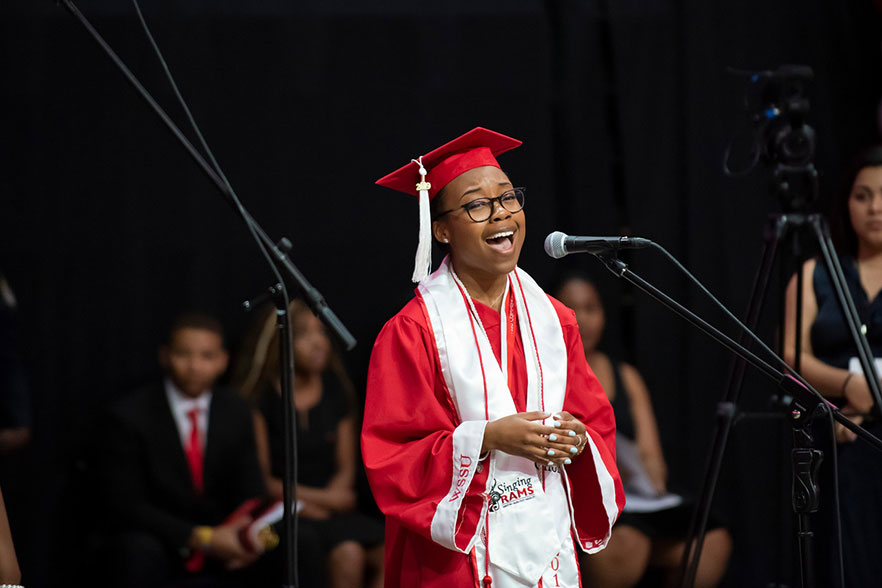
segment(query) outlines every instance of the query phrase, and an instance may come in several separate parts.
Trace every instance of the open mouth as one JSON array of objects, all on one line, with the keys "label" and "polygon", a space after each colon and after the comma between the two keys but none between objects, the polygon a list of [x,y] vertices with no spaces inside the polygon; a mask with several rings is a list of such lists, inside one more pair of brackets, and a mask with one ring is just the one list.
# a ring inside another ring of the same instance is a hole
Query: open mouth
[{"label": "open mouth", "polygon": [[513,239],[514,231],[502,231],[492,235],[484,240],[493,249],[499,252],[507,252],[513,249]]}]

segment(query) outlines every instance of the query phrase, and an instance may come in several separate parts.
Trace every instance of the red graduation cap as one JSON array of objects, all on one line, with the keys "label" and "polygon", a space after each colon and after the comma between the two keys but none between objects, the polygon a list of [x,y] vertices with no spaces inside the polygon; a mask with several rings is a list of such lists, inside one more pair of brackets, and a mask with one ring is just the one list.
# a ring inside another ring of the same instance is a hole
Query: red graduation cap
[{"label": "red graduation cap", "polygon": [[421,181],[420,170],[421,164],[427,171],[426,180],[432,185],[428,190],[431,199],[447,184],[461,174],[474,168],[488,165],[500,168],[495,156],[522,145],[522,141],[507,136],[482,127],[477,127],[443,145],[376,181],[380,185],[413,195],[418,195],[417,184]]},{"label": "red graduation cap", "polygon": [[413,282],[419,282],[429,274],[431,263],[431,243],[429,202],[444,186],[463,173],[477,167],[488,166],[500,167],[495,156],[522,145],[521,141],[482,127],[477,127],[435,149],[378,180],[377,184],[420,197],[420,235],[413,277]]}]

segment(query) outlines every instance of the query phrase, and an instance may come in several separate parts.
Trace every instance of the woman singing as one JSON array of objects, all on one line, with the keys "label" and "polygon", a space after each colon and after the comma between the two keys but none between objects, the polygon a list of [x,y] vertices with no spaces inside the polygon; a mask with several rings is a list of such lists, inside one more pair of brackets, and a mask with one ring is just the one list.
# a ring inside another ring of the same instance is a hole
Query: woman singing
[{"label": "woman singing", "polygon": [[[362,438],[363,455],[374,496],[386,516],[386,586],[580,587],[577,548],[591,553],[602,550],[625,500],[615,463],[615,424],[610,404],[585,359],[574,314],[542,291],[517,264],[525,233],[524,188],[515,187],[496,161],[496,156],[521,144],[515,139],[478,127],[383,178],[377,183],[420,197],[421,229],[414,280],[419,282],[415,297],[385,325],[375,344],[370,363]],[[430,234],[448,253],[436,272],[427,277],[430,260]]]}]

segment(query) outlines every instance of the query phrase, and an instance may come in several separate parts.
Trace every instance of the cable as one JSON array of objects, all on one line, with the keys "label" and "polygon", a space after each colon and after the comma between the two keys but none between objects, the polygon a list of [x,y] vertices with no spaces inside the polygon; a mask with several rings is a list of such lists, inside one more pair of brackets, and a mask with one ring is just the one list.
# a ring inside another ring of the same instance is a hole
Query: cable
[{"label": "cable", "polygon": [[831,441],[832,447],[831,456],[834,484],[834,506],[838,553],[839,560],[840,586],[844,587],[844,568],[843,559],[839,488],[838,461],[835,433],[835,421],[826,399],[811,387],[802,376],[776,354],[754,333],[709,291],[694,275],[663,247],[655,242],[650,243],[663,254],[682,272],[733,321],[755,342],[765,351],[774,358],[785,371],[806,387],[807,390],[818,397],[830,424],[832,435]]},{"label": "cable", "polygon": [[800,382],[811,392],[824,402],[827,402],[820,394],[813,390],[811,386],[805,381],[803,377],[784,361],[773,351],[755,334],[734,315],[686,268],[671,254],[663,247],[655,242],[651,242],[652,246],[660,251],[679,269],[734,322],[755,342],[775,360],[781,368]]},{"label": "cable", "polygon": [[748,153],[750,161],[743,169],[737,170],[731,170],[730,163],[733,148],[735,147],[735,143],[743,129],[737,130],[730,139],[724,151],[723,160],[723,168],[724,172],[727,176],[737,178],[744,177],[752,171],[759,162],[762,150],[761,139],[761,134],[754,127],[754,121],[747,119],[746,126],[753,136],[752,139],[751,149]]}]

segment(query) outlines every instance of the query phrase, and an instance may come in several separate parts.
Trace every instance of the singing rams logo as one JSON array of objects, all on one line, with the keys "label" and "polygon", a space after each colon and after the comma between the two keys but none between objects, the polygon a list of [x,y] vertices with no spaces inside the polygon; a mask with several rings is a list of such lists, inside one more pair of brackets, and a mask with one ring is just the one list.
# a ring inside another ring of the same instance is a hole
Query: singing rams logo
[{"label": "singing rams logo", "polygon": [[489,508],[490,512],[497,512],[500,508],[504,508],[535,498],[535,491],[533,485],[533,478],[525,477],[520,477],[512,482],[507,483],[505,482],[501,483],[497,480],[494,481],[489,492],[490,504]]}]

